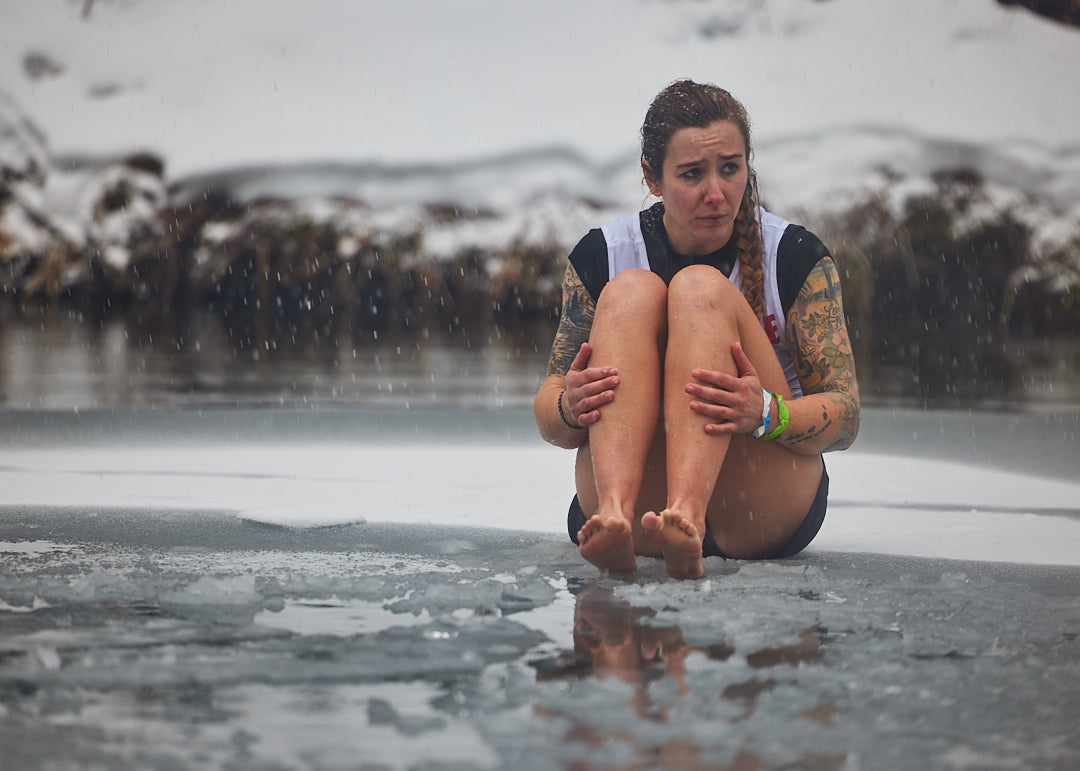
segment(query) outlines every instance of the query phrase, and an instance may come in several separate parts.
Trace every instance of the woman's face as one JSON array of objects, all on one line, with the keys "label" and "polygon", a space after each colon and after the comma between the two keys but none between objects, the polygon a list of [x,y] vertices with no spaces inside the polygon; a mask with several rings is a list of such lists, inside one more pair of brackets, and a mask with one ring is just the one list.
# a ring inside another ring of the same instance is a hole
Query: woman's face
[{"label": "woman's face", "polygon": [[669,141],[663,169],[659,180],[645,168],[646,181],[653,195],[662,198],[665,205],[664,224],[672,247],[679,253],[694,256],[706,254],[724,246],[731,237],[748,179],[745,139],[736,124],[723,119],[703,128],[688,127],[677,130]]}]

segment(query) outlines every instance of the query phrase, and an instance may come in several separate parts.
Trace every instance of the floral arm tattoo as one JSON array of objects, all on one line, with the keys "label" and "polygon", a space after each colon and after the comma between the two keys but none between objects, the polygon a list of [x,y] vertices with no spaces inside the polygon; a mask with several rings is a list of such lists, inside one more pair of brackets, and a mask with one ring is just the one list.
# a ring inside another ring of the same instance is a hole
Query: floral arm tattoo
[{"label": "floral arm tattoo", "polygon": [[588,341],[595,310],[595,303],[584,286],[572,265],[568,264],[564,276],[562,292],[563,300],[560,322],[557,330],[548,364],[547,374],[565,376],[583,343]]},{"label": "floral arm tattoo", "polygon": [[833,260],[826,255],[810,272],[788,316],[788,336],[799,380],[805,395],[819,394],[825,397],[814,401],[820,405],[821,415],[803,430],[784,435],[785,444],[792,445],[807,443],[820,446],[819,452],[845,449],[853,443],[859,427],[860,404],[853,355],[844,317],[839,278]]}]

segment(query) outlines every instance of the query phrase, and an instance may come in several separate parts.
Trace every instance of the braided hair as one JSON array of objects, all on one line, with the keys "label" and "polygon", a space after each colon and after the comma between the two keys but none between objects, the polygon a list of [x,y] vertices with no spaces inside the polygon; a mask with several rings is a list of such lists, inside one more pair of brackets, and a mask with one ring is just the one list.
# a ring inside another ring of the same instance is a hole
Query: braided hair
[{"label": "braided hair", "polygon": [[681,80],[670,84],[656,96],[649,108],[641,129],[642,142],[641,163],[646,176],[661,176],[669,142],[677,130],[684,128],[706,128],[716,121],[729,120],[737,126],[744,140],[747,160],[748,182],[735,220],[732,239],[738,256],[743,295],[758,317],[763,314],[763,245],[757,214],[759,199],[756,175],[751,165],[752,153],[749,118],[743,105],[727,91],[712,84],[700,84],[690,80]]}]

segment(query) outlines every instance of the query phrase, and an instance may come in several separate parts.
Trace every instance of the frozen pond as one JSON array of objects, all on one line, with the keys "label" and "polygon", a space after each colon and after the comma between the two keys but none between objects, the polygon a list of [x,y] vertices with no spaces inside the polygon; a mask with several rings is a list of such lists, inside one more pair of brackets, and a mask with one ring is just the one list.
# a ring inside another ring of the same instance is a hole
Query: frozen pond
[{"label": "frozen pond", "polygon": [[1080,496],[1080,413],[1060,406],[1009,412],[868,408],[856,448],[828,459],[834,487],[825,528],[811,549],[792,561],[708,563],[702,582],[672,582],[651,562],[632,580],[600,579],[566,540],[564,525],[571,484],[570,456],[539,441],[527,409],[546,355],[518,342],[494,340],[487,346],[335,346],[337,359],[317,350],[243,365],[205,336],[177,355],[131,345],[114,328],[98,343],[34,348],[7,334],[0,439],[0,764],[2,768],[454,769],[671,768],[1075,768],[1080,761]]},{"label": "frozen pond", "polygon": [[243,407],[338,405],[408,408],[440,404],[466,408],[518,406],[530,403],[545,371],[553,328],[527,334],[485,329],[472,334],[460,329],[432,334],[355,331],[345,328],[277,330],[277,334],[243,322],[232,328],[215,314],[192,312],[183,321],[162,319],[146,324],[118,317],[95,321],[63,310],[32,318],[3,318],[0,327],[0,404],[22,410],[121,409],[184,406],[206,407],[239,406]]},{"label": "frozen pond", "polygon": [[[0,310],[0,405],[22,410],[118,409],[170,407],[362,406],[404,408],[447,405],[464,408],[528,407],[545,371],[554,326],[507,331],[491,327],[396,332],[352,329],[347,323],[320,328],[280,326],[274,329],[251,322],[224,323],[216,314],[196,311],[146,322],[114,316],[100,320],[57,309],[20,316]],[[940,353],[961,373],[952,383],[935,382],[931,376],[899,367],[859,368],[860,384],[866,403],[1005,411],[1072,412],[1080,406],[1080,344],[1071,338],[1014,340],[1005,344],[952,343],[958,350]]]}]

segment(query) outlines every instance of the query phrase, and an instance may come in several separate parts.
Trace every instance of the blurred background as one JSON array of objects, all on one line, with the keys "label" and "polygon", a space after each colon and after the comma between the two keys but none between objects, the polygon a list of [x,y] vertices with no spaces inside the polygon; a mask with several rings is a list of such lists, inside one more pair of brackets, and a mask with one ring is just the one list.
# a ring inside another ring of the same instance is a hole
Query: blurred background
[{"label": "blurred background", "polygon": [[680,76],[719,83],[745,102],[754,122],[755,162],[768,208],[819,233],[839,262],[864,404],[997,410],[1074,411],[1080,401],[1080,127],[1080,3],[1059,2],[867,3],[862,0],[556,0],[540,5],[485,1],[364,3],[342,2],[87,0],[0,1],[0,405],[17,411],[207,406],[429,405],[525,409],[542,378],[557,319],[566,254],[587,230],[650,202],[640,178],[637,128],[654,93]]}]

